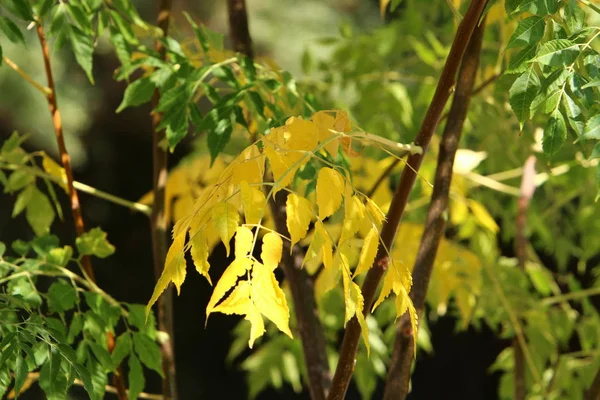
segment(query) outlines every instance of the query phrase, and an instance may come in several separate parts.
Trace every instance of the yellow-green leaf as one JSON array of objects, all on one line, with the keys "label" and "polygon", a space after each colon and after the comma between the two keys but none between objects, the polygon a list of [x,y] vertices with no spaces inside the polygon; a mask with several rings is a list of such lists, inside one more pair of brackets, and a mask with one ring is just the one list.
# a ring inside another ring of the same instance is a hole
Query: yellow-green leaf
[{"label": "yellow-green leaf", "polygon": [[259,224],[264,214],[264,212],[266,201],[264,193],[256,187],[252,187],[246,182],[242,182],[240,186],[241,188],[241,194],[246,224]]},{"label": "yellow-green leaf", "polygon": [[209,251],[207,241],[203,231],[200,231],[193,235],[190,236],[190,243],[191,247],[190,251],[196,270],[207,279],[209,283],[212,287],[212,282],[209,273],[210,264],[208,263]]},{"label": "yellow-green leaf", "polygon": [[288,194],[286,205],[286,213],[287,217],[286,222],[288,230],[291,236],[291,242],[290,251],[296,243],[305,237],[312,218],[312,204],[305,198],[294,193]]},{"label": "yellow-green leaf", "polygon": [[175,237],[173,242],[167,253],[165,265],[163,272],[157,282],[150,300],[146,308],[146,315],[148,315],[152,306],[158,299],[161,294],[168,286],[170,282],[174,283],[179,294],[181,286],[185,280],[186,272],[186,263],[184,255],[185,234]]},{"label": "yellow-green leaf", "polygon": [[332,215],[341,206],[342,198],[342,194],[344,190],[344,177],[337,171],[331,168],[324,167],[319,171],[316,189],[317,203],[319,210],[319,218],[322,220]]},{"label": "yellow-green leaf", "polygon": [[347,190],[346,204],[345,209],[345,217],[343,222],[341,236],[339,240],[339,244],[343,243],[347,240],[353,237],[358,230],[365,217],[365,207],[360,198],[356,195],[349,197],[349,191]]},{"label": "yellow-green leaf", "polygon": [[273,232],[269,232],[263,236],[263,241],[261,254],[261,258],[265,266],[271,270],[275,269],[281,260],[283,243],[281,237],[277,234]]},{"label": "yellow-green leaf", "polygon": [[470,199],[469,202],[469,206],[478,223],[483,227],[496,234],[500,229],[493,218],[482,204],[474,200]]},{"label": "yellow-green leaf", "polygon": [[359,262],[356,268],[354,277],[368,271],[371,267],[375,259],[377,253],[379,242],[379,235],[377,229],[372,228],[364,239],[364,243],[360,255]]},{"label": "yellow-green leaf", "polygon": [[251,297],[254,304],[262,315],[273,322],[280,330],[292,338],[293,336],[289,328],[289,310],[285,296],[276,279],[272,270],[268,267],[256,261],[253,265],[251,287]]},{"label": "yellow-green leaf", "polygon": [[212,212],[212,222],[222,241],[225,246],[227,256],[229,256],[230,248],[229,243],[235,232],[239,221],[239,215],[234,206],[226,202],[222,202],[214,205]]},{"label": "yellow-green leaf", "polygon": [[248,258],[239,258],[241,259],[236,259],[227,267],[214,289],[206,309],[206,315],[207,319],[217,304],[223,297],[237,282],[238,278],[251,269],[253,261]]}]

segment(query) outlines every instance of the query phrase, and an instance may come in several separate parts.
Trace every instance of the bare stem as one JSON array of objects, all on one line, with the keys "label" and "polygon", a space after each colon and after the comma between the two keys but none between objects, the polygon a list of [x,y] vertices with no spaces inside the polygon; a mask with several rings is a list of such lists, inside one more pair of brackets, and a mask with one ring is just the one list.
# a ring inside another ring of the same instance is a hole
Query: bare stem
[{"label": "bare stem", "polygon": [[[422,154],[412,154],[408,157],[407,166],[403,171],[382,230],[380,239],[382,243],[374,264],[368,272],[363,284],[362,291],[364,297],[365,313],[370,313],[376,291],[387,267],[388,254],[384,249],[391,249],[413,185],[430,141],[435,131],[446,104],[453,91],[456,80],[456,75],[471,36],[478,23],[486,3],[486,0],[472,0],[468,9],[460,24],[437,86],[436,90],[414,144],[423,148]],[[343,400],[354,370],[356,352],[360,338],[361,329],[355,317],[348,324],[339,353],[340,357],[333,380],[331,391],[328,398],[332,400]]]},{"label": "bare stem", "polygon": [[[56,90],[51,67],[49,47],[45,37],[43,26],[37,20],[36,29],[42,52],[45,70],[48,82],[48,87],[51,92],[46,96],[55,132],[58,148],[62,165],[65,171],[67,182],[67,193],[69,198],[77,236],[82,236],[85,232],[85,227],[83,219],[77,191],[74,187],[74,181],[73,172],[71,166],[70,157],[65,144],[61,117],[57,103]],[[113,378],[114,384],[117,388],[119,397],[122,400],[127,399],[126,387],[120,366]],[[90,281],[95,282],[95,279],[90,257],[85,255],[81,260],[82,269],[84,274]],[[114,344],[114,336],[111,332],[107,332],[107,338],[109,345],[109,351],[112,351],[110,344]]]},{"label": "bare stem", "polygon": [[11,68],[16,72],[36,89],[46,96],[48,96],[53,92],[49,88],[44,86],[40,84],[36,81],[28,74],[24,71],[15,63],[10,59],[4,56],[2,58],[3,62]]},{"label": "bare stem", "polygon": [[[434,181],[434,187],[423,233],[413,269],[413,286],[411,292],[411,298],[420,319],[425,307],[425,299],[434,265],[436,254],[445,231],[446,220],[444,216],[447,211],[455,157],[458,148],[472,93],[472,89],[476,79],[480,56],[484,29],[483,21],[473,32],[463,58],[458,75],[456,90],[445,128],[441,139],[437,165]],[[401,399],[406,397],[409,387],[411,367],[414,355],[414,342],[413,338],[416,333],[411,327],[408,315],[404,315],[401,319],[398,327],[384,394],[384,399]]]},{"label": "bare stem", "polygon": [[[155,279],[159,279],[162,273],[168,247],[168,240],[166,210],[167,155],[167,151],[160,145],[165,137],[165,131],[158,129],[162,116],[159,112],[152,112],[153,184],[153,204],[150,219],[152,238],[153,262]],[[176,369],[174,347],[173,292],[172,287],[168,287],[164,294],[158,299],[157,306],[158,326],[160,330],[167,333],[169,338],[161,344],[162,364],[164,375],[162,392],[166,399],[177,400],[177,390]],[[168,34],[172,3],[172,0],[160,0],[159,5],[157,24],[162,31],[164,36]],[[156,40],[155,48],[163,60],[166,56],[166,51],[161,42]],[[157,107],[160,99],[160,94],[157,88],[153,94],[152,103],[153,110]]]},{"label": "bare stem", "polygon": [[[519,200],[518,201],[518,208],[516,224],[516,252],[519,268],[525,270],[527,258],[526,252],[528,240],[526,234],[527,213],[530,201],[536,188],[535,181],[535,164],[536,160],[535,156],[530,156],[525,163],[524,167]],[[527,393],[525,375],[525,359],[524,350],[521,346],[519,340],[515,339],[513,342],[513,348],[515,372],[515,381],[514,390],[515,400],[525,400]]]}]

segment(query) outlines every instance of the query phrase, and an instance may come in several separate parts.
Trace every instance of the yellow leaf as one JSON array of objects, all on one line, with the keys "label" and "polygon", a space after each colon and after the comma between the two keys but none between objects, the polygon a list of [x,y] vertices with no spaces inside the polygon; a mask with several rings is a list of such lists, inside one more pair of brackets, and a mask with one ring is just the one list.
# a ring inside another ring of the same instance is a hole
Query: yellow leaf
[{"label": "yellow leaf", "polygon": [[286,122],[284,129],[284,137],[286,140],[286,147],[293,150],[310,151],[317,147],[319,136],[319,130],[314,122],[305,120],[300,117],[291,117]]},{"label": "yellow leaf", "polygon": [[322,298],[325,294],[337,286],[340,277],[340,273],[341,256],[339,252],[337,252],[332,256],[330,249],[323,247],[323,261],[324,267],[315,282],[315,297],[318,299]]},{"label": "yellow leaf", "polygon": [[296,243],[305,237],[312,218],[312,204],[305,198],[293,193],[288,195],[286,203],[286,216],[287,214],[286,224],[291,236],[291,242],[290,251]]},{"label": "yellow leaf", "polygon": [[235,248],[235,258],[240,259],[245,258],[252,250],[253,241],[254,237],[252,231],[248,228],[244,226],[241,226],[236,229]]},{"label": "yellow leaf", "polygon": [[326,111],[319,111],[311,117],[311,121],[313,121],[317,126],[319,130],[319,142],[321,143],[325,141],[330,140],[325,146],[326,151],[334,157],[337,155],[339,146],[339,140],[335,139],[329,139],[335,134],[329,130],[334,129],[335,122],[335,118]]},{"label": "yellow leaf", "polygon": [[211,311],[214,312],[219,312],[225,314],[232,315],[230,314],[244,315],[248,314],[248,310],[251,302],[250,297],[250,286],[248,281],[241,281],[233,290],[230,295]]},{"label": "yellow leaf", "polygon": [[197,271],[206,278],[212,287],[212,284],[209,272],[210,265],[208,261],[209,253],[206,237],[204,236],[204,232],[200,231],[194,235],[190,235],[191,253],[192,259]]},{"label": "yellow leaf", "polygon": [[251,302],[248,308],[248,312],[245,319],[251,323],[251,327],[249,343],[249,347],[252,348],[255,341],[257,339],[263,335],[265,331],[263,319],[260,312],[256,306]]},{"label": "yellow leaf", "polygon": [[206,308],[206,317],[207,319],[217,304],[223,297],[236,283],[238,278],[251,269],[253,261],[248,258],[242,258],[240,259],[235,259],[226,269],[216,285]]},{"label": "yellow leaf", "polygon": [[149,313],[152,306],[158,299],[162,293],[168,286],[171,281],[175,284],[178,294],[186,276],[186,263],[184,255],[185,234],[175,237],[173,242],[169,249],[166,257],[165,266],[161,275],[157,282],[150,300],[146,308],[146,316]]},{"label": "yellow leaf", "polygon": [[[185,217],[193,207],[194,202],[194,198],[192,197],[191,193],[187,193],[177,198],[174,202],[173,209],[173,216],[172,216],[174,220],[179,220]],[[170,215],[166,215],[167,220],[171,221]]]},{"label": "yellow leaf", "polygon": [[261,314],[271,321],[283,332],[292,338],[293,336],[289,328],[289,310],[285,296],[277,281],[273,272],[270,268],[256,261],[253,265],[251,287],[251,297],[254,304]]},{"label": "yellow leaf", "polygon": [[294,166],[294,162],[287,157],[285,157],[285,150],[277,150],[267,142],[265,142],[264,151],[269,161],[276,187],[286,187],[292,180],[296,172],[301,165]]},{"label": "yellow leaf", "polygon": [[357,265],[354,276],[357,276],[369,270],[375,260],[379,244],[379,235],[377,229],[372,228],[364,239],[364,243],[361,252],[358,265]]},{"label": "yellow leaf", "polygon": [[[308,269],[309,263],[314,259],[318,258],[322,254],[324,247],[326,250],[324,251],[330,255],[332,254],[332,242],[322,222],[317,220],[315,224],[314,233],[313,237],[306,252],[305,256],[303,260],[303,264]],[[315,266],[313,270],[309,270],[309,274],[313,274],[320,265],[320,263]],[[331,259],[332,255],[328,257]]]},{"label": "yellow leaf", "polygon": [[322,220],[334,214],[336,210],[340,207],[342,200],[342,195],[344,188],[344,178],[340,173],[333,169],[325,167],[319,171],[316,188],[317,199],[317,203],[319,210],[319,218]]},{"label": "yellow leaf", "polygon": [[43,152],[42,159],[42,165],[45,171],[50,175],[60,180],[59,186],[67,192],[67,184],[66,186],[67,179],[65,170],[57,163],[54,160],[44,153]]},{"label": "yellow leaf", "polygon": [[367,202],[366,205],[366,209],[369,215],[374,222],[375,223],[379,226],[380,226],[385,219],[385,215],[375,202],[368,198],[366,198]]},{"label": "yellow leaf", "polygon": [[281,238],[277,233],[269,232],[263,236],[263,241],[261,253],[261,258],[265,266],[271,270],[275,269],[281,260],[283,243]]},{"label": "yellow leaf", "polygon": [[359,230],[361,224],[365,218],[365,207],[360,198],[356,195],[350,197],[350,196],[347,190],[345,205],[345,216],[342,227],[341,235],[339,240],[339,244],[343,243],[347,240],[353,237],[355,233]]},{"label": "yellow leaf", "polygon": [[266,201],[264,193],[256,187],[252,187],[246,182],[242,182],[240,186],[246,224],[259,224],[264,214],[264,212]]},{"label": "yellow leaf", "polygon": [[344,328],[347,322],[355,315],[360,325],[362,336],[369,355],[370,352],[369,334],[363,313],[364,309],[364,299],[359,286],[351,280],[350,273],[350,268],[347,260],[343,253],[340,256],[344,290],[345,308],[345,317]]},{"label": "yellow leaf", "polygon": [[222,202],[215,205],[212,210],[212,222],[222,241],[225,246],[227,256],[229,256],[230,248],[229,243],[234,234],[239,222],[239,215],[234,206],[226,202]]},{"label": "yellow leaf", "polygon": [[365,345],[369,356],[370,352],[369,330],[365,320],[364,313],[364,298],[361,291],[359,286],[353,282],[351,284],[351,295],[356,305],[356,316],[358,321],[361,328],[361,332],[363,339]]},{"label": "yellow leaf", "polygon": [[232,172],[234,185],[242,182],[255,183],[263,182],[265,157],[260,151],[256,145],[251,145],[240,154],[233,163]]},{"label": "yellow leaf", "polygon": [[345,306],[345,311],[344,328],[347,322],[356,314],[356,304],[353,300],[350,293],[350,282],[351,284],[350,270],[347,259],[344,254],[340,254],[340,262],[341,272],[343,283]]},{"label": "yellow leaf", "polygon": [[469,199],[469,206],[478,223],[483,227],[496,234],[500,229],[493,218],[482,204],[474,200]]}]

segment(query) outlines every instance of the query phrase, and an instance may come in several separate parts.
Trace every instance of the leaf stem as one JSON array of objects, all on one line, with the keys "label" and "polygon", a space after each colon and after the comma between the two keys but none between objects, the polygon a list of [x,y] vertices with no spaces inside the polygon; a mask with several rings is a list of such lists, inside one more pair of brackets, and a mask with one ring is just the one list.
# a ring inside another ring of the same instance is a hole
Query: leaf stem
[{"label": "leaf stem", "polygon": [[[77,181],[73,181],[73,185],[75,189],[113,203],[119,205],[135,210],[149,216],[151,212],[151,207],[140,203],[130,201],[102,191],[86,184]],[[8,163],[4,164],[0,164],[0,169],[11,170],[23,170],[37,177],[49,180],[57,184],[66,184],[66,182],[59,178],[35,168],[27,166]],[[0,162],[5,162],[0,159]]]},{"label": "leaf stem", "polygon": [[3,62],[16,72],[36,89],[47,97],[51,95],[52,91],[51,89],[42,85],[36,81],[28,74],[24,71],[15,63],[12,60],[5,56],[2,57]]},{"label": "leaf stem", "polygon": [[592,288],[574,292],[559,295],[546,298],[541,300],[541,304],[547,306],[568,301],[580,299],[588,297],[596,296],[600,295],[600,287],[595,287],[597,288]]}]

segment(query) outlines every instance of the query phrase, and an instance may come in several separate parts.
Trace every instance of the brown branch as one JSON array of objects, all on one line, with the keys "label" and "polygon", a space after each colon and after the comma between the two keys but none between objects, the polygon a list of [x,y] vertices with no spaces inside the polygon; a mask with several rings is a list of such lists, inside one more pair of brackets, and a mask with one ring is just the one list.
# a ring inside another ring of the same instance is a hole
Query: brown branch
[{"label": "brown branch", "polygon": [[[150,221],[151,229],[154,272],[155,279],[159,279],[162,273],[168,247],[167,223],[165,205],[167,174],[167,152],[161,145],[165,137],[165,131],[156,129],[161,121],[161,114],[153,111],[152,116],[153,182],[153,203]],[[157,305],[158,329],[168,334],[168,339],[161,344],[162,366],[164,374],[162,392],[166,399],[177,399],[177,387],[175,357],[174,349],[173,292],[172,287],[168,287],[164,294],[158,300]],[[171,12],[172,0],[160,0],[159,7],[157,25],[163,32],[163,36],[168,36],[169,22]],[[160,41],[156,39],[155,48],[163,60],[166,56],[166,50]],[[160,98],[159,90],[155,89],[152,100],[152,108],[155,109],[158,105]]]},{"label": "brown branch", "polygon": [[595,376],[591,386],[590,387],[586,393],[586,400],[600,400],[600,369],[599,369]]},{"label": "brown branch", "polygon": [[[296,319],[297,329],[300,336],[307,368],[310,397],[314,400],[322,400],[326,398],[331,382],[331,378],[327,356],[324,332],[319,316],[314,294],[314,287],[313,282],[301,265],[304,255],[302,250],[297,244],[290,255],[289,242],[285,240],[283,249],[282,264],[285,276],[289,283],[291,291]],[[279,191],[274,199],[270,199],[269,203],[276,228],[279,233],[289,237],[286,221],[286,195],[285,191]]]},{"label": "brown branch", "polygon": [[[77,191],[74,187],[74,179],[69,154],[66,148],[64,137],[61,117],[57,103],[56,90],[50,60],[50,52],[41,23],[37,20],[36,29],[42,52],[45,71],[47,77],[49,93],[46,96],[55,132],[61,163],[65,171],[67,182],[67,191],[68,195],[77,236],[82,236],[85,232],[85,227],[83,219]],[[126,400],[127,396],[125,383],[122,377],[122,372],[120,366],[114,376],[113,374],[113,382],[118,391],[119,399]],[[82,256],[81,263],[83,271],[89,280],[95,283],[95,278],[90,256]],[[109,344],[109,352],[111,349],[110,343],[114,344],[114,336],[111,332],[107,332],[107,340]]]},{"label": "brown branch", "polygon": [[254,56],[252,42],[249,30],[249,26],[245,2],[245,0],[227,0],[230,33],[230,37],[234,50],[251,58]]},{"label": "brown branch", "polygon": [[[290,253],[289,242],[285,242],[282,259],[283,270],[290,287],[296,319],[296,325],[301,340],[307,372],[309,392],[312,400],[325,400],[331,382],[331,378],[326,350],[326,344],[324,332],[319,316],[314,294],[314,283],[302,267],[304,255],[301,248],[297,244]],[[230,37],[235,50],[249,57],[253,57],[252,41],[248,29],[248,19],[244,0],[228,0],[228,6],[230,29]],[[286,220],[286,194],[280,191],[277,195],[269,199],[269,204],[277,231],[285,236],[289,236]]]},{"label": "brown branch", "polygon": [[[414,143],[423,148],[423,154],[412,154],[408,157],[407,166],[403,171],[384,224],[382,228],[380,239],[382,243],[380,247],[374,264],[367,274],[362,289],[365,305],[365,314],[370,312],[376,291],[387,266],[388,256],[385,249],[391,249],[413,185],[430,141],[438,124],[444,108],[454,89],[457,72],[473,31],[477,25],[485,5],[486,0],[472,0],[463,20],[460,24],[440,78],[434,95]],[[356,351],[360,338],[361,330],[356,317],[349,321],[340,350],[340,356],[332,384],[332,388],[328,398],[332,400],[343,400],[354,369]]]},{"label": "brown branch", "polygon": [[[423,233],[413,269],[413,286],[411,292],[411,298],[418,314],[421,319],[425,305],[425,300],[432,272],[437,251],[444,235],[446,222],[445,215],[448,209],[450,189],[454,162],[466,117],[479,64],[484,28],[483,21],[474,31],[471,37],[462,61],[458,76],[456,89],[449,115],[441,140],[432,196]],[[397,399],[406,397],[409,387],[411,367],[414,355],[414,342],[413,338],[416,333],[411,328],[410,319],[406,313],[401,319],[398,328],[384,394],[384,399]]]},{"label": "brown branch", "polygon": [[[525,271],[526,262],[527,258],[526,251],[528,240],[526,236],[526,229],[527,213],[530,201],[536,188],[535,181],[535,164],[536,160],[535,156],[530,156],[525,163],[524,167],[519,200],[518,201],[518,208],[516,224],[516,252],[519,268]],[[526,400],[527,394],[525,372],[525,358],[524,351],[517,337],[513,341],[514,371],[514,395],[515,400]]]}]

